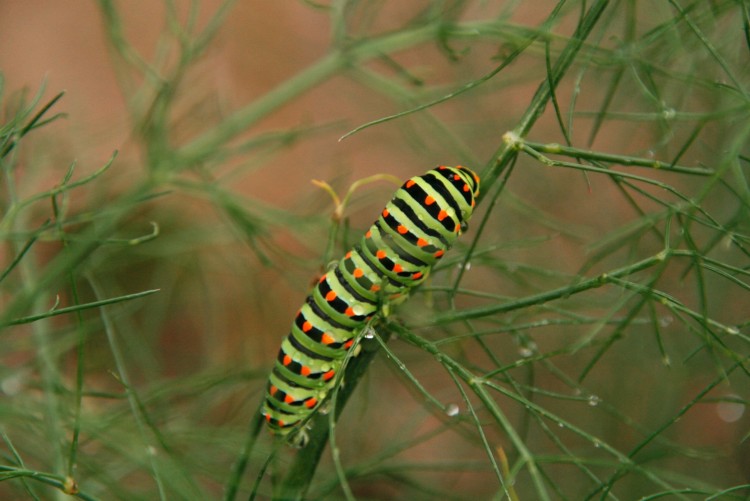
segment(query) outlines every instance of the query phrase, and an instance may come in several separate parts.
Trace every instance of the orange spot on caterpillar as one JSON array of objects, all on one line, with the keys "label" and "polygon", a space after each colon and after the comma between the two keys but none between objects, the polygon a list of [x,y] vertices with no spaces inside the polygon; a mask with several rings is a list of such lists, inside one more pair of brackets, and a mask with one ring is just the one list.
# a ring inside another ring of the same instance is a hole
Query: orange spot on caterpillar
[{"label": "orange spot on caterpillar", "polygon": [[405,185],[407,189],[408,188],[411,188],[415,183],[415,181],[411,179],[407,181]]},{"label": "orange spot on caterpillar", "polygon": [[414,273],[413,273],[411,278],[414,280],[416,280],[422,277],[422,272],[416,272]]},{"label": "orange spot on caterpillar", "polygon": [[284,399],[284,402],[288,404],[290,404],[294,402],[294,398],[290,395],[286,395]]},{"label": "orange spot on caterpillar", "polygon": [[363,276],[364,274],[363,270],[359,268],[357,268],[353,271],[353,275],[355,278],[359,278]]},{"label": "orange spot on caterpillar", "polygon": [[301,375],[306,377],[310,375],[312,371],[309,367],[305,366],[303,366],[300,371],[300,373]]},{"label": "orange spot on caterpillar", "polygon": [[283,365],[286,366],[287,366],[292,362],[292,358],[288,355],[284,355],[283,361]]},{"label": "orange spot on caterpillar", "polygon": [[397,228],[397,232],[400,234],[405,234],[409,231],[408,228],[403,225],[399,225]]},{"label": "orange spot on caterpillar", "polygon": [[385,218],[389,216],[389,211],[387,209],[383,209],[382,214],[383,217]]},{"label": "orange spot on caterpillar", "polygon": [[335,371],[334,370],[330,370],[323,374],[323,377],[322,377],[324,381],[328,381],[334,377],[335,373]]},{"label": "orange spot on caterpillar", "polygon": [[321,342],[326,345],[331,344],[335,342],[334,338],[327,333],[323,333],[322,337],[321,338]]},{"label": "orange spot on caterpillar", "polygon": [[448,218],[448,214],[445,210],[441,210],[438,215],[437,217],[439,221],[443,221],[447,216]]},{"label": "orange spot on caterpillar", "polygon": [[365,235],[365,238],[371,238],[371,230],[368,230]]},{"label": "orange spot on caterpillar", "polygon": [[350,259],[352,254],[351,250],[350,252],[349,250],[345,255],[345,259]]},{"label": "orange spot on caterpillar", "polygon": [[403,271],[403,267],[399,264],[397,262],[394,266],[392,271],[396,273],[399,273]]},{"label": "orange spot on caterpillar", "polygon": [[272,420],[272,418],[270,414],[264,414],[264,416],[266,420],[266,421],[270,423]]},{"label": "orange spot on caterpillar", "polygon": [[380,286],[376,284],[373,284],[370,289],[370,291],[374,292],[378,292],[380,290]]},{"label": "orange spot on caterpillar", "polygon": [[305,406],[311,409],[316,406],[318,401],[314,397],[310,397],[305,403]]},{"label": "orange spot on caterpillar", "polygon": [[309,332],[313,327],[312,323],[309,321],[305,321],[303,324],[302,328],[303,332]]},{"label": "orange spot on caterpillar", "polygon": [[326,279],[326,275],[322,275],[318,281],[320,283],[324,282]]},{"label": "orange spot on caterpillar", "polygon": [[351,339],[348,341],[343,345],[344,349],[348,349],[352,347],[354,343],[354,339]]},{"label": "orange spot on caterpillar", "polygon": [[444,255],[444,251],[442,250],[438,250],[438,251],[434,253],[434,257],[439,258],[443,256]]},{"label": "orange spot on caterpillar", "polygon": [[424,201],[425,205],[432,205],[434,202],[435,204],[435,199],[431,196],[428,195],[425,199]]},{"label": "orange spot on caterpillar", "polygon": [[326,294],[325,299],[329,302],[330,302],[336,299],[337,295],[336,292],[331,290]]},{"label": "orange spot on caterpillar", "polygon": [[273,385],[272,384],[269,388],[269,394],[272,396],[276,394],[278,390],[278,388]]},{"label": "orange spot on caterpillar", "polygon": [[386,252],[383,250],[378,250],[376,254],[376,257],[380,260],[384,259],[386,256]]},{"label": "orange spot on caterpillar", "polygon": [[350,317],[355,315],[353,308],[350,306],[345,310],[345,314]]},{"label": "orange spot on caterpillar", "polygon": [[429,243],[425,240],[421,238],[419,238],[417,242],[417,246],[422,247],[429,245],[427,244]]}]

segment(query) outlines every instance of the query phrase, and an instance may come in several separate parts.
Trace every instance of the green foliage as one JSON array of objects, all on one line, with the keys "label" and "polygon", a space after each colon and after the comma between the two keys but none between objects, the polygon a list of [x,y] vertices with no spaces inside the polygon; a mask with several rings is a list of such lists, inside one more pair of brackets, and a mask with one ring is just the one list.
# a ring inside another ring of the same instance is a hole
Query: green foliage
[{"label": "green foliage", "polygon": [[[746,499],[750,491],[747,402],[750,397],[750,187],[750,82],[746,62],[750,48],[750,9],[737,0],[645,2],[498,2],[430,1],[407,7],[396,1],[299,2],[293,7],[328,28],[330,45],[315,61],[238,108],[201,116],[197,109],[201,65],[216,47],[217,35],[238,6],[227,0],[207,14],[197,0],[183,6],[164,1],[165,30],[149,58],[135,48],[124,19],[125,4],[102,0],[98,3],[133,133],[128,148],[97,166],[80,166],[70,158],[54,158],[55,167],[41,167],[35,137],[61,120],[62,95],[9,93],[1,79],[0,151],[3,259],[0,275],[2,341],[0,428],[3,440],[0,493],[3,498],[164,499],[308,498],[326,499]],[[304,180],[322,179],[328,193],[343,192],[344,175],[331,180],[331,163],[348,172],[365,157],[367,175],[385,172],[406,178],[438,164],[464,164],[481,173],[482,193],[472,226],[424,286],[375,325],[376,336],[362,339],[363,354],[349,361],[344,384],[332,395],[331,412],[313,417],[307,448],[295,452],[264,432],[257,410],[278,343],[314,276],[359,236],[386,200],[373,184],[346,199],[344,214]],[[268,118],[331,94],[343,103],[321,119],[308,117],[279,131]],[[295,195],[271,204],[270,184]],[[368,157],[328,153],[348,144]],[[393,157],[405,167],[392,173]]]}]

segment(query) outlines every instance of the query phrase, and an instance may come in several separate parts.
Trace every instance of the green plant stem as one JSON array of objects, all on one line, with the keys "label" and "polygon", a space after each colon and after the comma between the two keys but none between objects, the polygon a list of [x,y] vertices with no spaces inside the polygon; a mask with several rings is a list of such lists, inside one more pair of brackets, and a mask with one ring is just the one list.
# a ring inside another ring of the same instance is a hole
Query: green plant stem
[{"label": "green plant stem", "polygon": [[[306,446],[298,451],[291,466],[281,484],[277,499],[290,500],[299,500],[304,499],[312,481],[316,468],[329,441],[329,417],[317,412],[310,421],[311,427],[308,433],[309,441]],[[378,342],[374,340],[363,339],[360,343],[362,347],[362,351],[359,356],[351,359],[347,365],[344,375],[345,385],[339,385],[335,403],[334,420],[338,419],[346,404],[353,393],[359,381],[366,372],[367,368],[378,352]],[[390,330],[378,334],[385,343],[390,337]]]},{"label": "green plant stem", "polygon": [[66,478],[62,476],[54,474],[41,472],[24,468],[20,468],[4,465],[0,465],[0,481],[16,478],[23,478],[36,481],[56,488],[60,494],[62,499],[70,499],[70,496],[87,501],[98,501],[98,498],[83,492],[78,492],[74,494],[63,494],[66,483]]},{"label": "green plant stem", "polygon": [[[200,153],[217,147],[240,130],[257,120],[283,102],[325,79],[343,64],[342,53],[333,53],[299,75],[298,79],[290,80],[276,89],[257,105],[248,107],[230,120],[231,126],[198,139],[182,153],[189,159],[198,159]],[[553,86],[559,83],[607,4],[608,0],[600,0],[591,7],[582,20],[574,35],[555,66],[553,75],[542,83],[534,97],[531,105],[516,130],[522,138],[541,114],[553,91]],[[299,452],[282,485],[281,499],[301,499],[306,492],[327,441],[328,431],[320,428],[319,424],[313,426],[313,431],[310,435],[310,442]],[[349,375],[350,370],[362,375],[374,357],[374,352],[371,356],[354,358],[347,368],[347,383],[335,407],[337,417],[357,383],[358,377],[354,378]],[[515,437],[514,444],[528,464],[541,499],[549,499],[531,456],[519,437]],[[513,148],[507,148],[497,156],[490,174],[487,189],[499,172],[502,165],[516,156]],[[510,423],[501,411],[486,394],[487,405],[492,407],[493,415],[505,423],[505,429],[512,434]],[[348,55],[356,60],[365,54]],[[477,392],[484,393],[484,388],[472,388]],[[319,416],[315,416],[312,421],[318,421]]]},{"label": "green plant stem", "polygon": [[226,484],[223,501],[234,501],[240,486],[242,477],[250,459],[250,456],[260,431],[263,426],[263,420],[260,413],[261,407],[259,406],[254,418],[250,420],[250,425],[245,440],[242,451],[232,467],[232,470]]},{"label": "green plant stem", "polygon": [[[477,377],[460,364],[444,354],[430,343],[414,335],[410,330],[395,324],[389,326],[407,341],[413,343],[426,351],[436,358],[445,368],[464,382],[480,400],[492,416],[500,425],[519,453],[522,462],[528,469],[538,497],[535,499],[549,500],[550,498],[537,465],[535,458],[513,426],[510,420],[500,408],[495,400],[488,394],[484,379]],[[501,483],[510,479],[505,479],[501,477]]]},{"label": "green plant stem", "polygon": [[[495,420],[519,450],[521,460],[511,477],[515,477],[519,469],[526,466],[531,474],[537,493],[536,499],[547,499],[546,487],[543,482],[542,473],[537,467],[539,460],[528,449],[520,436],[500,409],[496,401],[486,390],[490,389],[496,391],[529,409],[539,416],[544,417],[590,442],[613,456],[622,470],[637,470],[656,484],[666,488],[672,488],[656,475],[634,463],[630,456],[622,453],[616,448],[571,423],[560,418],[534,402],[506,389],[484,376],[478,376],[448,355],[440,350],[432,343],[415,334],[409,329],[392,323],[391,328],[404,340],[432,354],[440,364],[464,381],[486,407]],[[727,375],[722,374],[723,379]]]},{"label": "green plant stem", "polygon": [[139,298],[159,292],[159,289],[153,289],[131,294],[81,304],[77,304],[67,307],[52,309],[44,313],[17,318],[0,324],[0,329],[9,326],[35,322],[39,320],[55,316],[78,312],[86,309],[97,308],[108,305]]},{"label": "green plant stem", "polygon": [[[439,38],[462,37],[501,37],[519,30],[503,21],[494,21],[473,22],[448,26],[438,23],[432,23],[393,33],[331,51],[304,70],[280,84],[263,96],[225,119],[220,124],[196,138],[181,148],[177,154],[180,164],[191,165],[211,158],[231,140],[283,105],[350,67],[355,68],[366,61]],[[372,125],[371,123],[356,129]]]},{"label": "green plant stem", "polygon": [[[113,201],[106,214],[97,224],[89,226],[76,237],[76,245],[70,245],[67,252],[59,254],[45,266],[45,272],[35,281],[27,281],[25,288],[21,293],[15,295],[12,302],[6,307],[0,316],[0,327],[25,323],[38,317],[43,318],[57,314],[49,311],[44,313],[21,317],[17,317],[32,308],[34,302],[50,290],[56,290],[62,287],[70,269],[75,268],[85,260],[114,234],[121,221],[152,192],[152,183],[145,183],[136,187],[129,193]],[[36,309],[45,309],[49,305],[41,304]],[[63,308],[55,311],[69,312]]]},{"label": "green plant stem", "polygon": [[[703,400],[706,395],[718,385],[727,381],[732,372],[747,363],[748,359],[746,356],[743,360],[738,360],[735,364],[724,371],[697,393],[693,399],[687,403],[676,413],[669,419],[656,429],[651,431],[649,435],[631,449],[627,456],[630,461],[642,450],[655,439],[662,436],[663,432],[680,420],[680,418],[692,409],[697,404]],[[588,500],[595,494],[601,492],[603,499],[610,492],[616,480],[626,473],[628,469],[627,462],[617,470],[610,477],[608,481],[601,483],[593,493],[589,495]]]},{"label": "green plant stem", "polygon": [[[115,362],[117,377],[125,389],[132,414],[143,442],[144,452],[148,458],[151,469],[159,494],[159,499],[163,500],[167,499],[166,493],[162,477],[163,476],[161,464],[155,457],[156,448],[151,444],[152,442],[147,432],[147,418],[143,415],[143,410],[131,384],[128,368],[118,340],[115,327],[106,308],[100,308],[100,313],[110,350]],[[89,282],[96,295],[100,297],[104,294],[97,280],[89,276]]]},{"label": "green plant stem", "polygon": [[[592,5],[581,20],[575,32],[552,68],[552,73],[540,84],[524,114],[513,132],[519,138],[525,138],[537,120],[541,117],[557,86],[573,63],[585,40],[592,31],[609,2],[608,0],[597,0]],[[495,154],[488,170],[481,175],[483,179],[483,189],[488,192],[491,185],[495,182],[499,175],[517,154],[506,142]]]},{"label": "green plant stem", "polygon": [[605,153],[588,150],[584,150],[555,143],[542,144],[524,140],[523,144],[533,150],[549,154],[557,154],[575,158],[627,166],[636,166],[645,167],[672,172],[706,176],[715,174],[715,170],[710,168],[692,168],[652,159]]},{"label": "green plant stem", "polygon": [[[606,284],[616,284],[624,286],[620,279],[655,266],[672,257],[679,256],[694,257],[694,252],[672,249],[666,249],[661,252],[632,264],[618,268],[591,278],[579,280],[575,283],[509,302],[436,315],[429,322],[423,323],[421,327],[444,325],[448,323],[486,317],[542,304],[558,299],[566,298],[584,291],[600,287]],[[648,293],[658,297],[660,302],[695,318],[699,318],[700,314],[689,309],[682,305],[675,299],[658,291],[631,283],[628,287],[643,293]],[[707,318],[708,324],[728,334],[738,334],[735,327],[725,325]]]},{"label": "green plant stem", "polygon": [[[3,148],[0,152],[0,159],[4,158],[12,151],[22,138],[34,129],[40,127],[53,121],[64,115],[58,114],[42,121],[42,117],[63,97],[64,92],[60,92],[47,103],[31,118],[27,124],[18,131],[16,136],[3,144]],[[36,97],[32,101],[29,110],[33,109],[45,90],[43,85],[38,92]]]},{"label": "green plant stem", "polygon": [[216,150],[220,149],[230,140],[281,106],[329,78],[340,70],[347,60],[339,53],[330,53],[305,70],[280,84],[261,98],[230,116],[212,130],[195,139],[178,152],[181,164],[190,165],[200,162],[216,154]]}]

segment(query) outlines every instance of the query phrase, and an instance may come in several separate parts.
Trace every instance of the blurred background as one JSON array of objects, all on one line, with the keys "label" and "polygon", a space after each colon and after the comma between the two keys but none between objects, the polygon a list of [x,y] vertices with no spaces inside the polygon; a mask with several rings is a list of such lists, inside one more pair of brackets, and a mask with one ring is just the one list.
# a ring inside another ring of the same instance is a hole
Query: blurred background
[{"label": "blurred background", "polygon": [[[90,499],[219,499],[256,413],[280,341],[313,282],[360,236],[397,187],[387,179],[356,190],[338,227],[332,198],[310,181],[323,179],[342,197],[353,181],[382,172],[403,180],[440,164],[470,166],[483,174],[486,190],[470,230],[432,281],[395,315],[398,321],[481,379],[508,421],[499,420],[482,397],[419,344],[393,339],[389,345],[407,371],[380,353],[338,422],[337,441],[357,499],[514,499],[629,499],[661,493],[701,496],[749,483],[747,455],[748,209],[748,10],[739,2],[611,2],[597,18],[550,101],[531,116],[536,93],[571,46],[571,37],[598,2],[432,1],[277,2],[0,1],[0,59],[4,124],[39,94],[35,111],[64,91],[47,116],[65,115],[27,134],[4,159],[3,266],[13,269],[1,283],[5,322],[38,312],[156,289],[154,294],[110,306],[4,328],[0,378],[5,465],[50,473],[55,481],[71,476]],[[503,135],[531,120],[528,142],[570,144],[576,151],[566,154],[551,148],[544,155],[570,164],[550,165],[524,154],[511,161]],[[325,452],[309,497],[344,498],[329,451]],[[4,499],[52,498],[60,492],[28,481],[5,480],[0,489]],[[247,498],[272,446],[264,431],[243,475],[240,495]],[[578,292],[576,283],[624,268],[620,279]],[[460,408],[455,419],[431,408],[416,382],[440,402]],[[360,125],[432,102],[425,109],[342,136]],[[450,316],[502,304],[512,306],[459,322]],[[637,268],[670,244],[685,253]],[[72,180],[92,178],[82,185],[56,192],[74,162]],[[576,168],[576,164],[641,176],[625,178]],[[562,294],[524,306],[513,302],[559,290]],[[283,451],[275,467],[282,471],[294,462],[294,451]],[[18,267],[11,264],[29,238],[37,239]],[[269,497],[273,487],[267,475],[256,492]],[[510,459],[510,472],[498,465],[503,451]],[[726,499],[745,499],[748,490],[738,489]],[[470,268],[459,270],[472,245]]]}]

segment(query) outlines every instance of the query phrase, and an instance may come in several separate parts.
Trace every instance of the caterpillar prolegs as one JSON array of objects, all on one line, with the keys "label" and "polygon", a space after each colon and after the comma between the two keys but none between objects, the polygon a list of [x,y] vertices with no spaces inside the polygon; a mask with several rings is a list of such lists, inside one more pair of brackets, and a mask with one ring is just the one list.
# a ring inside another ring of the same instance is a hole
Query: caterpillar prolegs
[{"label": "caterpillar prolegs", "polygon": [[283,341],[269,380],[262,413],[272,432],[286,436],[319,407],[334,384],[334,377],[341,368],[347,353],[370,319],[378,312],[383,299],[402,295],[425,280],[433,267],[465,229],[479,193],[479,177],[466,167],[439,166],[420,176],[411,178],[400,187],[374,223],[357,244],[348,252],[321,278],[296,315],[289,334]]}]

